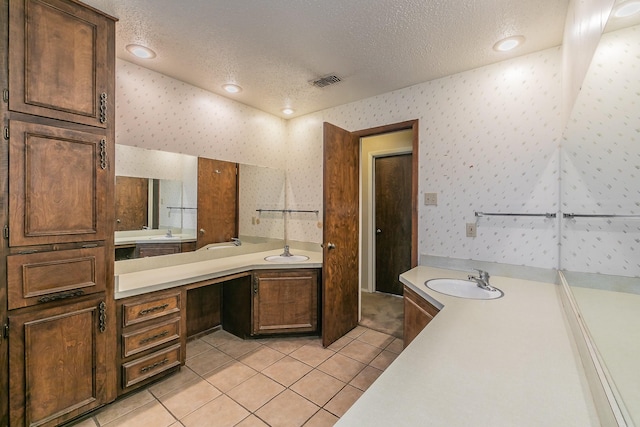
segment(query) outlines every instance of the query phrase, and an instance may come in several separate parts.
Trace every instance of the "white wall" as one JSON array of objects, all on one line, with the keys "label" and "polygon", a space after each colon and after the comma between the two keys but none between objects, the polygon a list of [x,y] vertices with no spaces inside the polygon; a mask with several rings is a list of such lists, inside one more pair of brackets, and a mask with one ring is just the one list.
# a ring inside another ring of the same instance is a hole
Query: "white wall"
[{"label": "white wall", "polygon": [[[435,207],[419,204],[419,252],[424,254],[552,268],[558,265],[558,221],[542,219],[480,219],[477,238],[465,238],[465,223],[474,221],[474,211],[505,212],[556,212],[558,208],[558,149],[561,132],[561,56],[559,47],[451,76],[294,119],[289,121],[288,192],[287,197],[292,208],[303,206],[322,207],[322,122],[326,121],[352,131],[414,119],[419,119],[419,201],[425,192],[437,192],[439,205]],[[309,221],[289,231],[291,239],[320,242],[323,234]]]}]

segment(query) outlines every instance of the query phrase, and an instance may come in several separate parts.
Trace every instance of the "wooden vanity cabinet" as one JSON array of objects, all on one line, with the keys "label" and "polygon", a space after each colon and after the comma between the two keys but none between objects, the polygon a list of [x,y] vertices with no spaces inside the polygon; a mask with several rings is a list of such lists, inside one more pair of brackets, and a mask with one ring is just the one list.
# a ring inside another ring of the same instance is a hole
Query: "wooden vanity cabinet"
[{"label": "wooden vanity cabinet", "polygon": [[404,347],[407,347],[413,340],[427,325],[438,313],[439,309],[434,306],[408,287],[404,286],[403,294],[404,302],[404,328],[403,333]]},{"label": "wooden vanity cabinet", "polygon": [[183,291],[179,288],[165,291],[161,291],[122,299],[117,301],[118,334],[118,358],[120,371],[118,393],[120,395],[136,389],[169,373],[174,371],[184,364],[185,356],[185,345],[184,332],[185,328],[183,312]]},{"label": "wooden vanity cabinet", "polygon": [[114,183],[115,19],[75,0],[5,0],[0,3],[1,50],[9,54],[0,60],[0,82],[6,102],[0,103],[3,132],[8,143],[1,150],[0,183],[6,202],[0,212],[5,226],[0,273],[4,282],[0,290],[0,322],[8,339],[0,342],[2,369],[8,375],[0,374],[0,424],[51,426],[60,425],[116,398],[116,330],[113,280],[114,246]]},{"label": "wooden vanity cabinet", "polygon": [[314,269],[298,269],[294,270],[282,270],[254,271],[253,278],[252,331],[253,335],[305,332],[316,332],[318,328],[319,297],[318,270]]}]

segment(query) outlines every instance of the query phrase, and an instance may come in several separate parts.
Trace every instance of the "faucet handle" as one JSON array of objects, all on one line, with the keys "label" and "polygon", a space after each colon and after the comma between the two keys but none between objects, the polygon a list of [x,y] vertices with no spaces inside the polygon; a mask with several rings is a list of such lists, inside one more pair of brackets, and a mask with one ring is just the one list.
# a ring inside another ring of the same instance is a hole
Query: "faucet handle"
[{"label": "faucet handle", "polygon": [[478,271],[479,278],[487,282],[490,276],[488,272],[481,269],[479,269],[475,268],[474,270]]}]

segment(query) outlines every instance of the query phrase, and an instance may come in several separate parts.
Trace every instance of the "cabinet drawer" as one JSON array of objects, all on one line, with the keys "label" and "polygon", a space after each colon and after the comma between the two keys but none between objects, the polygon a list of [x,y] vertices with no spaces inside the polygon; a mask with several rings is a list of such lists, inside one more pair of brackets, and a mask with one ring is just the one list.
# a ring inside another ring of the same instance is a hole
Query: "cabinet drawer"
[{"label": "cabinet drawer", "polygon": [[122,365],[122,380],[123,388],[127,388],[167,370],[180,365],[181,355],[181,349],[180,344],[177,344],[147,356]]},{"label": "cabinet drawer", "polygon": [[174,294],[158,297],[142,302],[128,303],[124,303],[122,307],[123,323],[123,327],[125,327],[143,322],[150,319],[153,319],[179,312],[181,307],[180,298],[180,292]]},{"label": "cabinet drawer", "polygon": [[8,301],[9,310],[47,302],[105,291],[105,247],[99,247],[78,249],[11,255],[7,257]]},{"label": "cabinet drawer", "polygon": [[125,358],[162,344],[172,341],[180,337],[180,316],[157,325],[134,331],[122,334],[122,357]]}]

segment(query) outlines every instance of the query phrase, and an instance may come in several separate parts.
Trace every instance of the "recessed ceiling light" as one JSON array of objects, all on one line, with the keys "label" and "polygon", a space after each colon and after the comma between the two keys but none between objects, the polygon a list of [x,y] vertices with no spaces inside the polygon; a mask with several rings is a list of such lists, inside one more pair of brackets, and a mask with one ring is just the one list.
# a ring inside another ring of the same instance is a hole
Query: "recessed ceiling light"
[{"label": "recessed ceiling light", "polygon": [[620,4],[615,8],[614,15],[617,18],[624,18],[636,14],[640,11],[640,1],[630,0]]},{"label": "recessed ceiling light", "polygon": [[235,84],[226,84],[222,86],[225,91],[229,93],[238,93],[242,91],[242,88],[239,86]]},{"label": "recessed ceiling light", "polygon": [[284,108],[283,110],[282,108],[282,113],[286,115],[290,115],[294,113],[294,110],[290,108]]},{"label": "recessed ceiling light", "polygon": [[156,57],[156,53],[152,50],[144,46],[135,44],[130,44],[126,46],[126,50],[135,56],[142,59],[151,59]]},{"label": "recessed ceiling light", "polygon": [[493,49],[500,52],[504,52],[509,51],[523,44],[525,40],[524,36],[512,36],[501,40],[494,44]]}]

